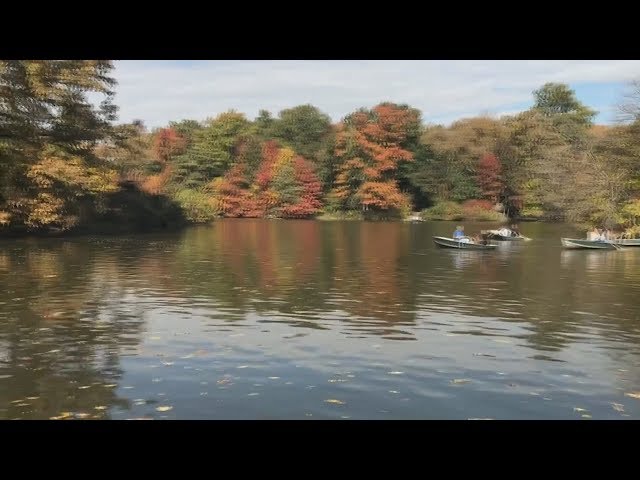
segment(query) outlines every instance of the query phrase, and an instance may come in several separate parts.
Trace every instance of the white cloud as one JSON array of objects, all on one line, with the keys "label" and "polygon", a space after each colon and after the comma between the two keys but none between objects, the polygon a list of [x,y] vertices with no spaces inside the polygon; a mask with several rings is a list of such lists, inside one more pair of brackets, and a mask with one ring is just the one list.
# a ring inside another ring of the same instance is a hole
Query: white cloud
[{"label": "white cloud", "polygon": [[[640,77],[640,61],[611,60],[533,61],[350,61],[208,61],[204,62],[132,61],[117,61],[115,75],[118,82],[116,102],[120,107],[120,122],[143,119],[149,127],[165,125],[171,120],[186,118],[203,119],[231,109],[243,112],[252,119],[263,108],[275,114],[282,109],[311,102],[335,120],[360,107],[370,107],[382,101],[406,102],[422,111],[425,122],[449,122],[462,117],[488,113],[514,112],[523,104],[530,103],[534,89],[549,81],[569,83],[573,87],[583,84],[602,84],[602,88],[620,88],[621,83]],[[609,106],[596,105],[601,111]],[[580,99],[589,105],[589,98]]]}]

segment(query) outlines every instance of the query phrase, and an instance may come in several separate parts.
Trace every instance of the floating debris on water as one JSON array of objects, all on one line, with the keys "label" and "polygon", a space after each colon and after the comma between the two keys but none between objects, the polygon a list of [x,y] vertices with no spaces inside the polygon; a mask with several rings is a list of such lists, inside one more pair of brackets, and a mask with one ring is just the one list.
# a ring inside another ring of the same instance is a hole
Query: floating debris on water
[{"label": "floating debris on water", "polygon": [[341,405],[345,404],[346,402],[336,399],[328,399],[324,401],[327,403]]},{"label": "floating debris on water", "polygon": [[172,410],[174,408],[171,406],[159,406],[155,409],[159,412],[164,412]]},{"label": "floating debris on water", "polygon": [[472,381],[468,379],[455,379],[450,381],[450,383],[456,385],[469,383]]},{"label": "floating debris on water", "polygon": [[640,399],[640,392],[628,392],[630,393],[625,393],[625,396],[636,399]]},{"label": "floating debris on water", "polygon": [[612,403],[612,408],[616,411],[620,412],[624,412],[624,405],[617,403]]}]

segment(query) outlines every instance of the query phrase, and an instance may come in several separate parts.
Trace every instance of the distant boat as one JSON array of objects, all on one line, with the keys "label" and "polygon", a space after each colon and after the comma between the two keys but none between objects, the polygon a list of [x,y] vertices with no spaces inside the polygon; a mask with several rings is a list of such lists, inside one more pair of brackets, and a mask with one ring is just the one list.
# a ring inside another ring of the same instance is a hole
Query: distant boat
[{"label": "distant boat", "polygon": [[468,237],[461,237],[468,241],[461,241],[458,239],[449,238],[445,237],[434,236],[433,239],[436,244],[441,247],[454,248],[458,249],[473,250],[488,250],[495,249],[496,245],[487,244],[487,245],[472,242]]},{"label": "distant boat", "polygon": [[621,246],[631,247],[633,246],[640,247],[640,239],[613,239],[615,240],[610,240],[610,242],[616,245]]},{"label": "distant boat", "polygon": [[616,250],[621,248],[617,245],[610,241],[577,239],[561,238],[561,243],[565,248],[578,249],[585,249],[608,250]]},{"label": "distant boat", "polygon": [[500,230],[489,230],[485,233],[487,233],[491,239],[501,241],[517,241],[530,240],[530,238],[521,235],[513,236],[510,234],[506,234]]}]

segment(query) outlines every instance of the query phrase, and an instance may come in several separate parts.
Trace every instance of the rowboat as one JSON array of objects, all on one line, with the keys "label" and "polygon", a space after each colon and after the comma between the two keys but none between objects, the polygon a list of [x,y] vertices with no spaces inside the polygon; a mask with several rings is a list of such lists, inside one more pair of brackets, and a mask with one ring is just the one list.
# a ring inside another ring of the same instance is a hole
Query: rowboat
[{"label": "rowboat", "polygon": [[462,239],[456,239],[438,236],[434,236],[433,239],[436,244],[441,247],[454,248],[458,249],[473,250],[488,250],[495,249],[497,245],[492,245],[488,244],[486,245],[473,242],[467,237],[462,237]]},{"label": "rowboat", "polygon": [[565,248],[578,249],[585,249],[608,250],[614,250],[619,249],[621,247],[610,241],[600,240],[591,240],[577,239],[561,238],[561,243]]},{"label": "rowboat", "polygon": [[491,239],[499,241],[517,241],[530,240],[529,238],[521,235],[514,236],[501,234],[499,230],[489,230],[485,233],[487,233]]},{"label": "rowboat", "polygon": [[640,247],[640,239],[613,239],[615,240],[610,240],[610,242],[616,245],[621,246],[631,247],[633,246]]}]

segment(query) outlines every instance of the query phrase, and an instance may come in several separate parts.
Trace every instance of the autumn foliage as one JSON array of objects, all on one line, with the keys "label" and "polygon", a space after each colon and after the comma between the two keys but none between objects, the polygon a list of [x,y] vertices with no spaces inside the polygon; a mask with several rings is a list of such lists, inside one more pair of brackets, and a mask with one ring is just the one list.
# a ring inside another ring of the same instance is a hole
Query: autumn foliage
[{"label": "autumn foliage", "polygon": [[409,200],[400,190],[394,174],[400,162],[409,162],[413,160],[413,154],[405,145],[419,119],[418,113],[411,109],[392,104],[381,104],[368,111],[361,111],[354,114],[339,126],[335,153],[340,161],[333,193],[345,209],[380,210],[385,211],[406,209],[410,204]]},{"label": "autumn foliage", "polygon": [[317,214],[321,207],[322,187],[311,163],[296,154],[290,148],[280,147],[275,141],[268,141],[263,145],[261,162],[252,185],[247,181],[248,173],[247,165],[242,162],[233,166],[223,178],[213,182],[210,186],[218,211],[225,217],[255,217],[274,216],[284,218],[305,218]]},{"label": "autumn foliage", "polygon": [[156,133],[153,144],[153,150],[158,160],[163,163],[167,163],[173,156],[178,154],[185,148],[185,139],[173,128],[162,128]]},{"label": "autumn foliage", "polygon": [[483,197],[489,199],[494,203],[498,201],[500,195],[504,189],[504,185],[501,177],[502,171],[501,165],[499,160],[494,154],[485,154],[480,158],[477,170],[477,181],[479,186],[480,186]]}]

